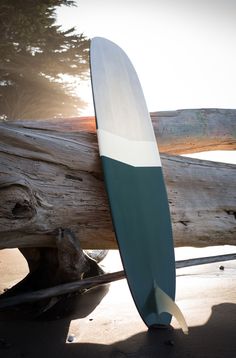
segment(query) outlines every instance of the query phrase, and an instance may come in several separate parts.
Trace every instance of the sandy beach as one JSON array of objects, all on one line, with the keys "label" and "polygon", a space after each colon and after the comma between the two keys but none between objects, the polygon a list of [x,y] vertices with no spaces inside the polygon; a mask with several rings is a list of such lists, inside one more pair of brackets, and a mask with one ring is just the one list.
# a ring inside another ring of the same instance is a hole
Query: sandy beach
[{"label": "sandy beach", "polygon": [[[64,357],[68,358],[83,357],[107,357],[118,358],[127,357],[212,358],[236,358],[236,338],[235,334],[236,322],[236,260],[227,262],[177,269],[177,286],[176,301],[183,312],[189,327],[189,336],[184,335],[175,319],[172,320],[173,329],[148,331],[137,312],[125,280],[91,290],[82,296],[71,297],[61,301],[50,312],[38,317],[30,317],[22,311],[13,310],[0,313],[0,358],[21,358]],[[0,292],[12,286],[27,274],[27,266],[24,259],[17,249],[0,251]],[[234,247],[219,247],[214,250],[210,248],[204,249],[177,249],[176,258],[181,259],[203,255],[236,252]],[[101,264],[108,273],[122,268],[118,252],[111,251]],[[223,271],[218,268],[224,266]]]}]

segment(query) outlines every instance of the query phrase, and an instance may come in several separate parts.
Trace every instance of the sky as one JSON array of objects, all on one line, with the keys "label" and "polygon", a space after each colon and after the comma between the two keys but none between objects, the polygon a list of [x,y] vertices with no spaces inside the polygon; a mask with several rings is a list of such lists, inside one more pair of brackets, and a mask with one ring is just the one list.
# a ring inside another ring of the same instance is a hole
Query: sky
[{"label": "sky", "polygon": [[[58,11],[58,22],[65,28],[76,26],[78,33],[82,33],[90,38],[98,36],[104,37],[114,42],[124,49],[131,60],[138,74],[144,93],[149,111],[173,110],[188,108],[236,108],[236,12],[236,0],[79,0],[77,8],[62,7]],[[78,91],[88,103],[83,115],[93,115],[93,108],[90,82],[80,85]]]}]

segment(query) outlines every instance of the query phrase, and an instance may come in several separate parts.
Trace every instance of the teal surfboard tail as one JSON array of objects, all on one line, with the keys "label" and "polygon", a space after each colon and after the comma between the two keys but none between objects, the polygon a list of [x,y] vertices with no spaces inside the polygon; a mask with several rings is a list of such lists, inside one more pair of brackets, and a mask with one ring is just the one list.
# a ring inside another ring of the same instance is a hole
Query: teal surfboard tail
[{"label": "teal surfboard tail", "polygon": [[[116,237],[119,237],[118,243],[124,268],[126,272],[128,283],[137,308],[148,327],[155,324],[169,325],[172,315],[168,310],[158,315],[156,304],[155,289],[153,282],[156,281],[173,300],[175,296],[175,275],[174,254],[169,209],[166,197],[166,192],[161,167],[134,167],[116,160],[102,156],[101,159],[104,172],[106,173],[105,180],[106,187],[108,194]],[[151,311],[151,315],[148,320],[146,318]],[[147,297],[145,293],[149,293]]]}]

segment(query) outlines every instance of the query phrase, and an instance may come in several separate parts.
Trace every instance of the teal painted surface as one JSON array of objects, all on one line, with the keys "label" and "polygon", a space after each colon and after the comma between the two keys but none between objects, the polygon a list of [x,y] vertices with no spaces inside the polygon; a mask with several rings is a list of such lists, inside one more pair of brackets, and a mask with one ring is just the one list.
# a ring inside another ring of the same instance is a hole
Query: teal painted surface
[{"label": "teal painted surface", "polygon": [[171,315],[164,313],[158,316],[156,307],[154,291],[154,282],[173,299],[175,295],[175,264],[171,224],[167,196],[161,167],[134,167],[111,159],[106,157],[101,157],[102,161],[105,179],[106,187],[110,204],[113,222],[125,271],[127,276],[130,289],[138,310],[144,321],[149,327],[150,323],[148,316],[152,313],[152,324],[169,324],[171,319]]}]

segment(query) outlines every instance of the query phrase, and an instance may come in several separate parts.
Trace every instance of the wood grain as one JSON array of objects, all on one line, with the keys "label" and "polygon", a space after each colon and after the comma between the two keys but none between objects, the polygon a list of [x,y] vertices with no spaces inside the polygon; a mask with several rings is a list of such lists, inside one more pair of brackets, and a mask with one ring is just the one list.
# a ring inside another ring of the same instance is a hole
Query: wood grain
[{"label": "wood grain", "polygon": [[[69,227],[78,235],[83,248],[116,248],[115,240],[100,165],[94,123],[90,117],[89,118],[71,119],[28,122],[1,123],[0,164],[0,248],[21,247],[55,247],[55,230],[59,227]],[[234,165],[209,162],[163,154],[161,157],[167,186],[172,218],[175,246],[202,246],[224,244],[236,244],[236,178]],[[168,133],[163,130],[162,144],[158,144],[162,151],[169,148],[165,145],[165,132],[169,142],[171,135],[171,126]],[[235,147],[235,140],[226,135],[221,137],[226,141],[221,145]],[[183,128],[182,145],[178,140],[177,151],[184,150],[185,133]],[[227,123],[227,117],[224,122],[229,124],[228,129],[223,130],[233,135],[232,118]],[[153,118],[156,135],[161,135],[156,129],[155,118]],[[199,134],[198,147],[201,146],[201,138]],[[160,122],[169,121],[166,116]],[[173,144],[176,136],[172,135]],[[209,129],[207,137],[211,137]],[[195,151],[195,144],[191,150]],[[204,149],[205,138],[202,145]]]}]

